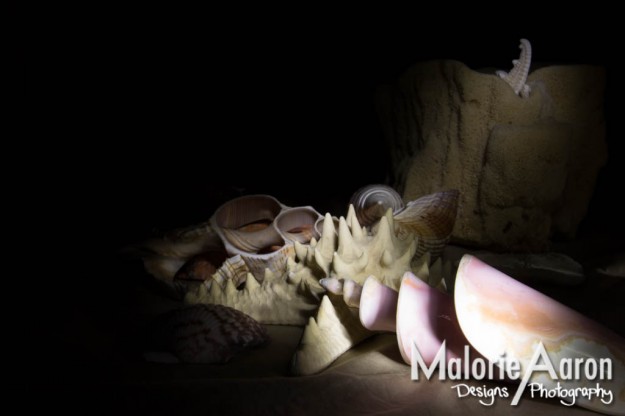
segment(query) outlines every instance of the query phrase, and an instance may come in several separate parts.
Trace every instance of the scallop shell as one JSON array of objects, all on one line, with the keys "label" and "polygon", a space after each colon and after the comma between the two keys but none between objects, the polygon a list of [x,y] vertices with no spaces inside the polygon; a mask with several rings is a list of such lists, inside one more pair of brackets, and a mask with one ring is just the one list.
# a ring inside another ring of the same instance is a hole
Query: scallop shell
[{"label": "scallop shell", "polygon": [[266,343],[269,339],[265,328],[249,316],[237,310],[221,305],[196,305],[169,312],[158,319],[155,337],[156,347],[165,349],[173,353],[181,362],[210,364],[227,362],[240,351]]},{"label": "scallop shell", "polygon": [[372,225],[385,215],[386,211],[390,208],[394,214],[400,212],[405,206],[401,196],[392,188],[386,185],[376,184],[366,186],[359,189],[353,194],[350,200],[350,205],[354,206],[357,218],[361,225],[368,226]]}]

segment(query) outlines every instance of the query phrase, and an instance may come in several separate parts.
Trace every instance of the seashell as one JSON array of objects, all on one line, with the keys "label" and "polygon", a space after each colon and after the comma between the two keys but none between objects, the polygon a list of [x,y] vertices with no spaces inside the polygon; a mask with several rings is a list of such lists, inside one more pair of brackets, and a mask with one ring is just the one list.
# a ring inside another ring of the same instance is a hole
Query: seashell
[{"label": "seashell", "polygon": [[457,214],[459,192],[455,190],[449,190],[424,196],[414,201],[409,202],[402,211],[394,215],[395,222],[399,236],[412,233],[418,238],[418,245],[415,256],[420,257],[426,252],[430,252],[433,257],[438,257],[451,237]]},{"label": "seashell", "polygon": [[358,308],[359,306],[362,293],[362,285],[361,285],[350,279],[345,279],[343,287],[343,299],[346,305],[352,307]]},{"label": "seashell", "polygon": [[387,331],[396,332],[396,321],[398,297],[398,292],[380,283],[373,277],[368,277],[363,286],[359,308],[359,317],[362,324],[366,329],[373,331]]},{"label": "seashell", "polygon": [[343,294],[343,281],[336,278],[324,278],[319,280],[319,284],[327,291],[332,294],[342,296]]},{"label": "seashell", "polygon": [[[325,217],[320,217],[316,222],[314,228],[315,228],[315,232],[319,237],[316,238],[318,239],[322,234],[324,227],[324,225]],[[334,230],[335,234],[339,226],[339,220],[337,217],[333,216],[332,215],[331,219],[334,225]]]},{"label": "seashell", "polygon": [[360,323],[356,311],[346,306],[342,300],[331,301],[328,296],[323,296],[316,318],[310,318],[304,332],[298,348],[291,361],[291,372],[295,375],[309,375],[317,373],[323,370],[349,349],[371,335]]},{"label": "seashell", "polygon": [[225,287],[228,281],[232,281],[234,287],[240,287],[240,285],[246,281],[249,270],[248,266],[239,255],[228,258],[211,277],[219,286]]},{"label": "seashell", "polygon": [[184,298],[185,303],[194,304],[219,304],[231,307],[247,314],[261,323],[266,324],[295,325],[305,325],[308,319],[318,307],[320,295],[323,289],[313,277],[308,275],[301,270],[295,273],[298,268],[293,259],[289,259],[283,273],[275,273],[267,268],[258,280],[251,272],[240,255],[228,259],[212,278],[202,283],[198,288],[188,291]]},{"label": "seashell", "polygon": [[465,255],[462,259],[457,272],[455,286],[455,306],[459,324],[469,342],[489,360],[496,361],[505,351],[507,358],[519,360],[522,370],[527,368],[538,344],[542,342],[560,380],[552,380],[546,372],[535,372],[529,382],[542,383],[545,388],[552,389],[559,383],[563,389],[595,387],[597,382],[588,380],[570,381],[562,378],[560,371],[562,360],[610,359],[612,363],[612,380],[601,380],[601,386],[613,392],[614,401],[609,407],[597,400],[590,401],[584,397],[577,397],[576,404],[599,412],[613,414],[625,414],[625,340],[608,329],[537,291],[511,278],[470,255]]},{"label": "seashell", "polygon": [[340,217],[337,231],[330,215],[326,214],[319,242],[312,240],[310,246],[304,246],[295,242],[295,248],[298,261],[292,275],[299,276],[304,273],[314,277],[330,292],[336,293],[331,302],[327,297],[323,300],[316,319],[310,319],[293,362],[293,373],[298,374],[311,374],[321,371],[347,350],[370,335],[360,322],[358,310],[349,306],[362,305],[362,284],[368,279],[375,279],[397,289],[404,272],[410,270],[411,261],[416,249],[416,242],[413,237],[401,239],[395,235],[391,209],[380,220],[377,229],[371,234],[359,224],[353,205],[349,209],[347,218]]},{"label": "seashell", "polygon": [[359,224],[353,205],[349,207],[347,218],[339,218],[339,225],[337,230],[330,215],[326,214],[319,242],[311,240],[310,246],[302,246],[295,242],[295,250],[300,264],[319,279],[327,277],[341,279],[350,279],[362,286],[367,277],[373,275],[382,282],[393,288],[399,288],[400,279],[404,272],[410,270],[411,261],[417,246],[414,238],[400,238],[395,235],[393,217],[389,209],[384,217],[379,221],[379,225],[372,235]]},{"label": "seashell", "polygon": [[210,221],[213,228],[224,242],[226,249],[230,255],[235,255],[241,252],[256,253],[274,245],[284,246],[284,240],[272,225],[273,220],[277,217],[284,207],[273,197],[266,195],[252,195],[236,198],[227,202],[217,209]]},{"label": "seashell", "polygon": [[282,211],[275,219],[275,225],[278,232],[288,241],[297,241],[302,244],[308,244],[312,238],[318,239],[320,234],[316,232],[315,225],[318,220],[323,218],[319,213],[310,206],[293,208]]},{"label": "seashell", "polygon": [[[459,326],[452,297],[430,286],[412,273],[408,272],[403,277],[398,297],[396,321],[396,329],[399,348],[402,357],[406,363],[411,364],[412,352],[412,342],[416,345],[425,363],[429,366],[433,361],[443,342],[446,342],[446,349],[447,359],[463,357],[464,345],[469,345]],[[469,356],[480,356],[474,352]]]},{"label": "seashell", "polygon": [[267,247],[266,249],[257,254],[247,253],[240,253],[241,257],[248,267],[250,272],[257,277],[257,280],[262,281],[265,274],[265,270],[268,269],[274,274],[281,275],[285,273],[288,260],[294,258],[295,254],[294,248],[291,243],[286,243],[282,239],[282,245],[275,244],[277,245]]},{"label": "seashell", "polygon": [[616,277],[625,278],[625,253],[619,253],[609,258],[605,258],[602,260],[603,266],[596,269],[597,272],[608,276]]},{"label": "seashell", "polygon": [[474,255],[484,262],[494,267],[503,272],[513,276],[515,279],[531,281],[534,280],[563,285],[574,285],[581,284],[585,278],[583,266],[570,257],[560,253],[549,252],[537,254],[475,252]]},{"label": "seashell", "polygon": [[149,239],[141,243],[132,245],[124,248],[123,252],[137,256],[142,259],[146,271],[158,280],[170,285],[177,271],[192,257],[206,251],[217,249],[223,246],[218,235],[207,222],[166,233],[165,237]]},{"label": "seashell", "polygon": [[144,268],[147,272],[158,280],[167,284],[171,284],[177,271],[188,261],[185,259],[168,257],[151,254],[144,254],[142,257]]},{"label": "seashell", "polygon": [[353,194],[350,200],[350,205],[354,206],[356,215],[361,225],[370,226],[383,217],[388,209],[392,210],[393,214],[400,212],[405,206],[401,196],[392,188],[386,185],[377,184],[365,186],[359,189]]},{"label": "seashell", "polygon": [[326,291],[335,295],[342,296],[344,301],[347,306],[359,308],[362,291],[362,286],[350,279],[341,280],[334,278],[324,278],[319,281],[319,283]]},{"label": "seashell", "polygon": [[224,249],[213,249],[195,256],[186,262],[177,272],[174,277],[174,280],[188,280],[203,281],[210,278],[225,262],[227,254]]},{"label": "seashell", "polygon": [[171,352],[182,362],[211,364],[228,362],[232,357],[243,350],[264,344],[269,340],[266,330],[257,322],[249,316],[237,310],[221,305],[195,305],[170,312],[158,318],[156,332],[154,336],[157,346]]},{"label": "seashell", "polygon": [[281,275],[285,272],[288,259],[295,256],[293,241],[306,244],[318,236],[314,229],[314,223],[322,216],[311,207],[288,208],[272,197],[267,195],[253,195],[237,198],[227,202],[216,211],[210,221],[214,229],[223,241],[227,251],[231,255],[240,255],[248,266],[250,271],[257,279],[262,281],[266,268],[276,274]]},{"label": "seashell", "polygon": [[141,243],[127,247],[125,251],[133,253],[148,253],[158,256],[181,259],[188,259],[193,256],[211,249],[223,246],[218,236],[208,222],[204,222],[199,224],[173,230],[167,233],[161,238],[153,238]]}]

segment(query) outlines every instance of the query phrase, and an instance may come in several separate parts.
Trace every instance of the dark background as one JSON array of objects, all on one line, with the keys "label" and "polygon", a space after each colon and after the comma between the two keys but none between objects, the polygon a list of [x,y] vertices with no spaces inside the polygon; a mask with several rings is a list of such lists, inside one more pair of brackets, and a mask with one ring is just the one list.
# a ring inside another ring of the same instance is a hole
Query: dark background
[{"label": "dark background", "polygon": [[535,63],[591,63],[605,66],[608,72],[607,104],[609,163],[602,172],[591,212],[602,223],[609,217],[623,224],[613,196],[623,175],[623,145],[618,128],[619,110],[614,108],[622,90],[615,67],[614,41],[606,31],[572,25],[553,32],[533,27],[482,34],[464,30],[451,36],[422,28],[391,31],[362,28],[361,32],[351,31],[292,28],[256,28],[234,27],[225,33],[206,34],[179,26],[159,31],[148,25],[134,33],[97,44],[96,61],[84,70],[94,76],[85,93],[89,103],[95,104],[92,114],[86,113],[91,128],[86,132],[84,153],[94,180],[91,186],[95,199],[89,211],[105,214],[106,230],[113,243],[123,244],[152,232],[208,219],[218,204],[241,194],[258,192],[271,194],[289,205],[312,205],[319,210],[342,214],[350,194],[361,185],[386,181],[389,163],[374,106],[375,89],[381,84],[393,82],[404,70],[420,60],[446,58],[459,60],[474,68],[489,67],[509,69],[512,59],[518,57],[518,39],[525,36],[532,42]]}]

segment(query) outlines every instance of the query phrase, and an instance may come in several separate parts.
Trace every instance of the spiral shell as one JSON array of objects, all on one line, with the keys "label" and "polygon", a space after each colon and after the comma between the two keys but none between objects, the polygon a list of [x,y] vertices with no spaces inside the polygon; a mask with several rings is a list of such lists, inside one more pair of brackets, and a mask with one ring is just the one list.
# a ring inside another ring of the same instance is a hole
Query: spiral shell
[{"label": "spiral shell", "polygon": [[350,204],[354,206],[357,218],[360,224],[366,226],[371,226],[381,218],[390,207],[395,215],[402,210],[405,205],[400,195],[392,188],[386,185],[376,184],[362,187],[353,194],[350,200]]},{"label": "spiral shell", "polygon": [[200,304],[169,312],[158,319],[153,335],[156,348],[163,349],[173,353],[181,361],[187,363],[225,363],[242,350],[263,344],[269,339],[265,328],[248,315],[226,306]]}]

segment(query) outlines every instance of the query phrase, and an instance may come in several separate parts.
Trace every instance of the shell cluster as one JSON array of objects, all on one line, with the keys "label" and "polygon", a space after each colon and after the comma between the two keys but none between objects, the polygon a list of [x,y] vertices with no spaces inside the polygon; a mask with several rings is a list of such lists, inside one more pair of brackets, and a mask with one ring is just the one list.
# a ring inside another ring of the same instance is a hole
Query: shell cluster
[{"label": "shell cluster", "polygon": [[182,362],[211,364],[216,363],[225,363],[242,350],[261,345],[268,341],[267,331],[255,320],[241,312],[234,309],[220,305],[195,305],[172,311],[158,318],[154,336],[155,347],[171,352]]},{"label": "shell cluster", "polygon": [[[223,362],[230,356],[224,352],[234,350],[239,344],[218,350],[217,346],[228,344],[223,333],[219,341],[200,339],[195,342],[204,349],[195,349],[183,342],[185,338],[200,337],[204,328],[222,325],[230,319],[243,322],[243,318],[230,316],[225,312],[234,309],[250,320],[263,324],[306,325],[303,338],[292,362],[292,373],[309,374],[323,370],[344,352],[371,334],[359,322],[357,310],[366,280],[373,279],[397,291],[404,272],[423,267],[423,262],[430,264],[430,253],[424,261],[414,263],[415,253],[430,251],[433,257],[450,236],[457,210],[457,192],[451,191],[426,196],[407,204],[389,187],[376,185],[360,189],[354,196],[345,217],[322,216],[310,206],[290,208],[268,195],[244,196],[227,202],[219,207],[207,223],[172,233],[160,240],[151,240],[140,247],[146,270],[168,284],[188,304],[196,304],[197,308],[174,313],[164,321],[164,327],[170,338],[169,348],[184,362]],[[220,315],[229,316],[222,321]],[[198,314],[205,317],[195,319]]]},{"label": "shell cluster", "polygon": [[457,214],[459,194],[458,190],[448,190],[430,194],[404,204],[399,194],[392,188],[385,185],[370,185],[360,189],[353,194],[350,203],[354,206],[356,216],[361,225],[372,227],[379,223],[380,218],[390,209],[395,221],[395,231],[400,237],[410,233],[417,237],[418,245],[416,252],[417,258],[429,252],[432,257],[438,257],[451,237]]},{"label": "shell cluster", "polygon": [[229,201],[218,208],[210,220],[210,224],[222,241],[229,257],[239,255],[247,265],[252,274],[261,280],[266,268],[277,274],[283,273],[286,268],[287,259],[293,256],[293,242],[306,244],[314,238],[319,237],[315,232],[315,222],[322,216],[310,206],[304,207],[289,208],[282,204],[276,198],[266,195],[252,195],[237,198]]}]

